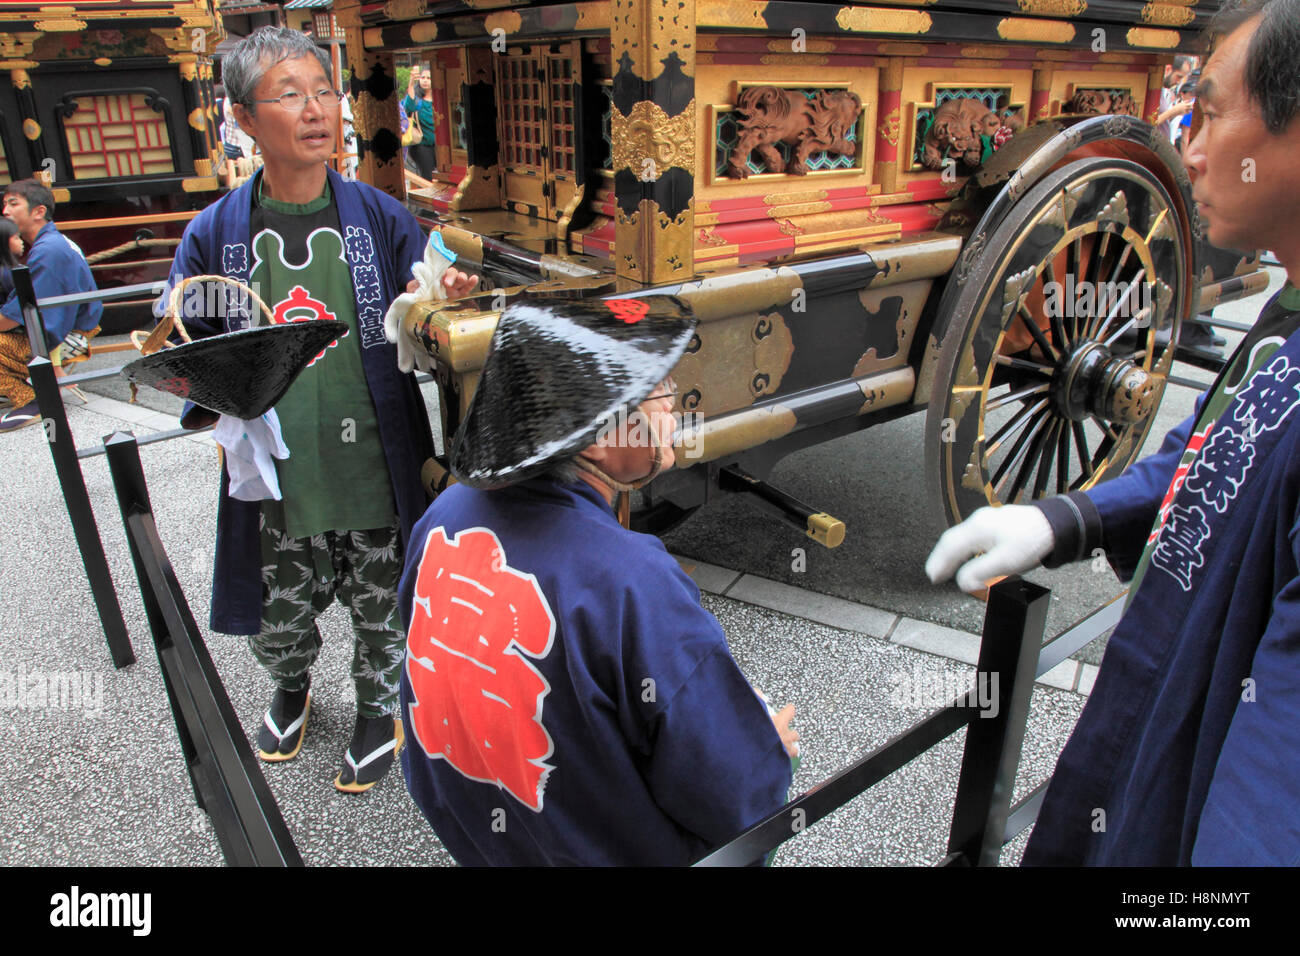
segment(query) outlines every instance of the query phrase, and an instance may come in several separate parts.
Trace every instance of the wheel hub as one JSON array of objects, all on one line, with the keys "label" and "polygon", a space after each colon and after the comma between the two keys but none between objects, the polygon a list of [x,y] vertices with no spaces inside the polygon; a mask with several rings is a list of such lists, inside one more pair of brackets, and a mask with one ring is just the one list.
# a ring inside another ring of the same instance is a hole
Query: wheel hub
[{"label": "wheel hub", "polygon": [[1105,345],[1098,342],[1087,342],[1069,353],[1058,365],[1053,378],[1051,393],[1052,404],[1058,414],[1073,421],[1082,422],[1094,415],[1104,420],[1125,426],[1134,425],[1146,419],[1152,412],[1156,399],[1156,382],[1149,373],[1129,359],[1113,356]]}]

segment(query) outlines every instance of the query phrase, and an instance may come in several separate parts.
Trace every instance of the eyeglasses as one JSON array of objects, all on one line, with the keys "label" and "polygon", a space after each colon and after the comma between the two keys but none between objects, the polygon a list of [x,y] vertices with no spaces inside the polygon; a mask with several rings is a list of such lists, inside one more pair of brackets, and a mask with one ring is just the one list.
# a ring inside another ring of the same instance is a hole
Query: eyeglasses
[{"label": "eyeglasses", "polygon": [[277,103],[285,110],[291,112],[301,111],[309,100],[315,99],[323,109],[332,109],[339,106],[343,94],[339,91],[331,89],[322,89],[311,95],[306,95],[296,91],[288,91],[275,98],[254,100],[250,102],[261,104]]},{"label": "eyeglasses", "polygon": [[672,377],[668,377],[661,383],[666,390],[649,396],[642,400],[642,404],[658,399],[666,398],[673,399],[679,394],[675,381]]}]

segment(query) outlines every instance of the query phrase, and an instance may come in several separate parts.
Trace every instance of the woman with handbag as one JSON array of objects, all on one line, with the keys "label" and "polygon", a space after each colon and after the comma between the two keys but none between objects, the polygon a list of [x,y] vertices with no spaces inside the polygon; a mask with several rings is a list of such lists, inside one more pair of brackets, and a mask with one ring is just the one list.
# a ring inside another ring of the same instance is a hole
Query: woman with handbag
[{"label": "woman with handbag", "polygon": [[434,114],[432,96],[431,73],[428,67],[413,67],[406,97],[401,104],[411,119],[402,144],[408,147],[408,155],[417,168],[419,175],[426,180],[431,179],[436,160]]}]

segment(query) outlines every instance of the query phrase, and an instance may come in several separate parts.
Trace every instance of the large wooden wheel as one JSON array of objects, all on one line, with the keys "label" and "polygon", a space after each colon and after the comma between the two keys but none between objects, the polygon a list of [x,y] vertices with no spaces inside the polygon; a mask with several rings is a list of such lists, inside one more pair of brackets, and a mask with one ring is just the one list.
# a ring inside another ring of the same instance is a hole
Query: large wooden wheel
[{"label": "large wooden wheel", "polygon": [[1095,157],[1071,162],[1053,171],[1025,195],[991,231],[973,236],[946,288],[938,316],[951,318],[937,362],[925,433],[928,485],[946,523],[955,524],[983,505],[1017,502],[1089,487],[1121,472],[1137,457],[1161,399],[1186,298],[1186,242],[1188,227],[1161,182],[1144,167],[1122,159]]}]

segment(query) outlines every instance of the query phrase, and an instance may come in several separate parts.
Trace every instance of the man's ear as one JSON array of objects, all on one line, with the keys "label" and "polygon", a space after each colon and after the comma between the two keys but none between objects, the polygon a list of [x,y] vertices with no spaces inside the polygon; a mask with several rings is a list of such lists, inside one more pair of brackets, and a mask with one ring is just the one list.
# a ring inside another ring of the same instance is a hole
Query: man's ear
[{"label": "man's ear", "polygon": [[252,129],[256,122],[254,116],[251,112],[244,104],[232,103],[231,108],[232,113],[241,130],[245,133],[256,138],[252,132]]}]

